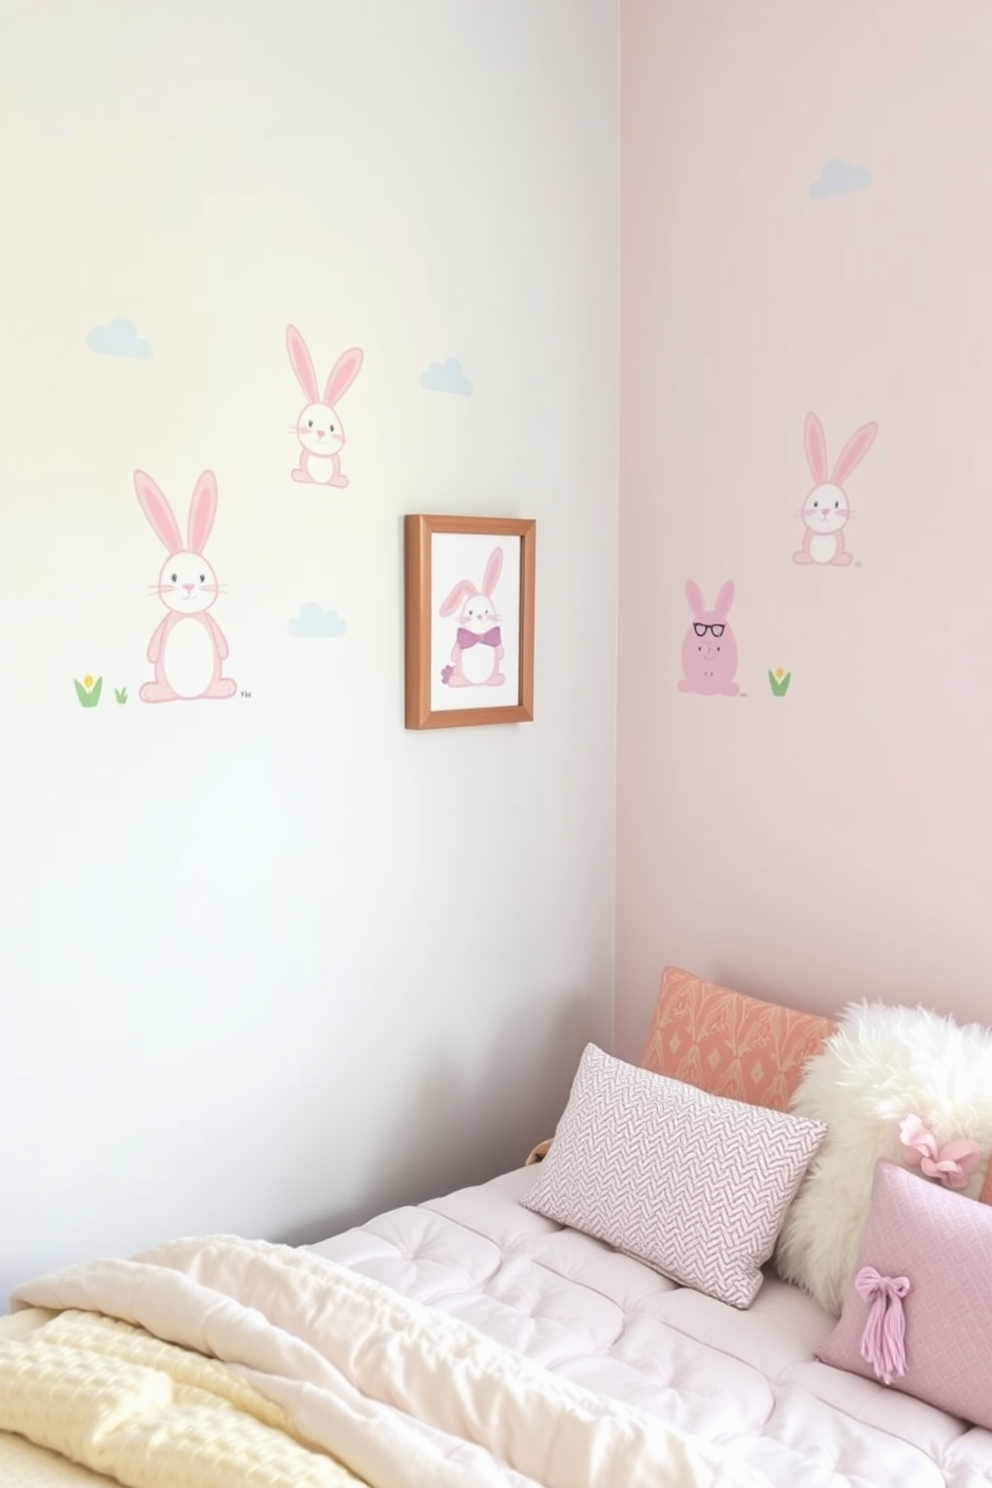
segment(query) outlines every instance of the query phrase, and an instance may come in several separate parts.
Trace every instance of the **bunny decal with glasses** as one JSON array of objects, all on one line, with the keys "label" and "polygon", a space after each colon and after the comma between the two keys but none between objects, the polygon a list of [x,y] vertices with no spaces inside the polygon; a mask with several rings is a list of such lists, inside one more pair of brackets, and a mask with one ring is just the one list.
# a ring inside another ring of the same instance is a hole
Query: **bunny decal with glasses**
[{"label": "bunny decal with glasses", "polygon": [[686,594],[693,617],[683,640],[682,653],[683,678],[677,683],[680,692],[713,695],[737,696],[741,690],[735,679],[738,661],[737,646],[727,618],[734,599],[735,588],[733,581],[728,581],[720,588],[713,610],[707,608],[702,592],[693,580],[686,583]]}]

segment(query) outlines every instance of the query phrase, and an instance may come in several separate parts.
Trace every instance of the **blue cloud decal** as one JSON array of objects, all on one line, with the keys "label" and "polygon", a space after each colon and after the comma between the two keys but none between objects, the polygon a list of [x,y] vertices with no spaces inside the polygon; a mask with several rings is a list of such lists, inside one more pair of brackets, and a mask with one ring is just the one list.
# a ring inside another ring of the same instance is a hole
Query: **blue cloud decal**
[{"label": "blue cloud decal", "polygon": [[819,179],[810,185],[809,194],[812,199],[821,199],[830,195],[861,190],[870,186],[872,179],[871,170],[862,166],[853,166],[839,159],[831,159],[824,164]]},{"label": "blue cloud decal", "polygon": [[148,359],[153,355],[150,343],[140,337],[132,322],[123,318],[118,318],[106,326],[97,326],[89,332],[86,338],[86,345],[92,351],[99,353],[142,360]]},{"label": "blue cloud decal", "polygon": [[472,383],[464,374],[457,359],[448,357],[444,363],[434,362],[421,374],[420,381],[422,387],[427,390],[468,396],[472,391]]},{"label": "blue cloud decal", "polygon": [[313,638],[338,637],[343,636],[347,629],[346,622],[333,610],[325,610],[316,602],[306,602],[301,608],[299,615],[288,622],[288,631],[291,636]]}]

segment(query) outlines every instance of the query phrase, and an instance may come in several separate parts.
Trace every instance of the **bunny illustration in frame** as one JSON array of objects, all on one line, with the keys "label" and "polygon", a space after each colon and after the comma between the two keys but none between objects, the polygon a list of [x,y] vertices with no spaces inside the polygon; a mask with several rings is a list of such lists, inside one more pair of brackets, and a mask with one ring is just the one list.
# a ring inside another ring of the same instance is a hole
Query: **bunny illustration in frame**
[{"label": "bunny illustration in frame", "polygon": [[528,519],[412,515],[405,518],[406,560],[406,727],[415,729],[530,721],[533,717],[534,593],[536,524]]},{"label": "bunny illustration in frame", "polygon": [[132,478],[138,501],[147,521],[167,551],[156,582],[149,591],[160,599],[167,612],[154,630],[145,653],[153,668],[153,678],[140,686],[139,697],[147,703],[205,699],[229,699],[237,693],[237,683],[222,672],[230,651],[225,637],[211,611],[221,591],[215,571],[203,552],[213,527],[218,501],[217,482],[211,470],[204,471],[197,480],[189,505],[185,541],[169,501],[151,476],[138,469]]},{"label": "bunny illustration in frame", "polygon": [[362,367],[364,355],[361,349],[352,348],[342,353],[331,370],[322,393],[319,388],[315,367],[305,340],[297,328],[290,324],[286,332],[286,344],[290,362],[307,402],[298,417],[294,428],[301,447],[297,465],[291,473],[294,481],[346,489],[349,483],[341,468],[341,453],[346,443],[344,429],[336,404],[355,381]]},{"label": "bunny illustration in frame", "polygon": [[459,579],[439,606],[439,615],[446,618],[458,611],[458,626],[450,657],[450,664],[441,671],[443,684],[453,687],[484,686],[502,686],[507,679],[500,667],[505,655],[498,613],[493,595],[503,567],[503,548],[496,545],[487,560],[480,588],[476,587],[470,579]]}]

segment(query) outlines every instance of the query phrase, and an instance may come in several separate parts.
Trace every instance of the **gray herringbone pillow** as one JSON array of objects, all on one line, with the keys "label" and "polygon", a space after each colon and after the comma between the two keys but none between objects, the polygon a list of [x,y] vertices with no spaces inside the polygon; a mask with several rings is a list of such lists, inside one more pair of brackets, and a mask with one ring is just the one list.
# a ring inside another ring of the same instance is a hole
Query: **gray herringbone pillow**
[{"label": "gray herringbone pillow", "polygon": [[678,1282],[743,1309],[750,1305],[762,1284],[761,1266],[771,1255],[784,1214],[827,1129],[824,1123],[708,1094],[695,1087],[622,1062],[589,1043],[583,1054],[555,1138],[523,1205],[554,1221],[597,1237]]}]

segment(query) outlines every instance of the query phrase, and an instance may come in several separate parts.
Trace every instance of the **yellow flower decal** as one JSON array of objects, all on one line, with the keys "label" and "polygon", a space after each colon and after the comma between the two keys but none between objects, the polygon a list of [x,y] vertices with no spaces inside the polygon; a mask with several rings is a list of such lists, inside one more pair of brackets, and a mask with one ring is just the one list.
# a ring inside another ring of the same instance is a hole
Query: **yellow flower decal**
[{"label": "yellow flower decal", "polygon": [[91,674],[87,674],[81,679],[74,679],[74,686],[78,700],[83,707],[89,708],[96,707],[99,703],[102,690],[102,677],[94,678]]}]

